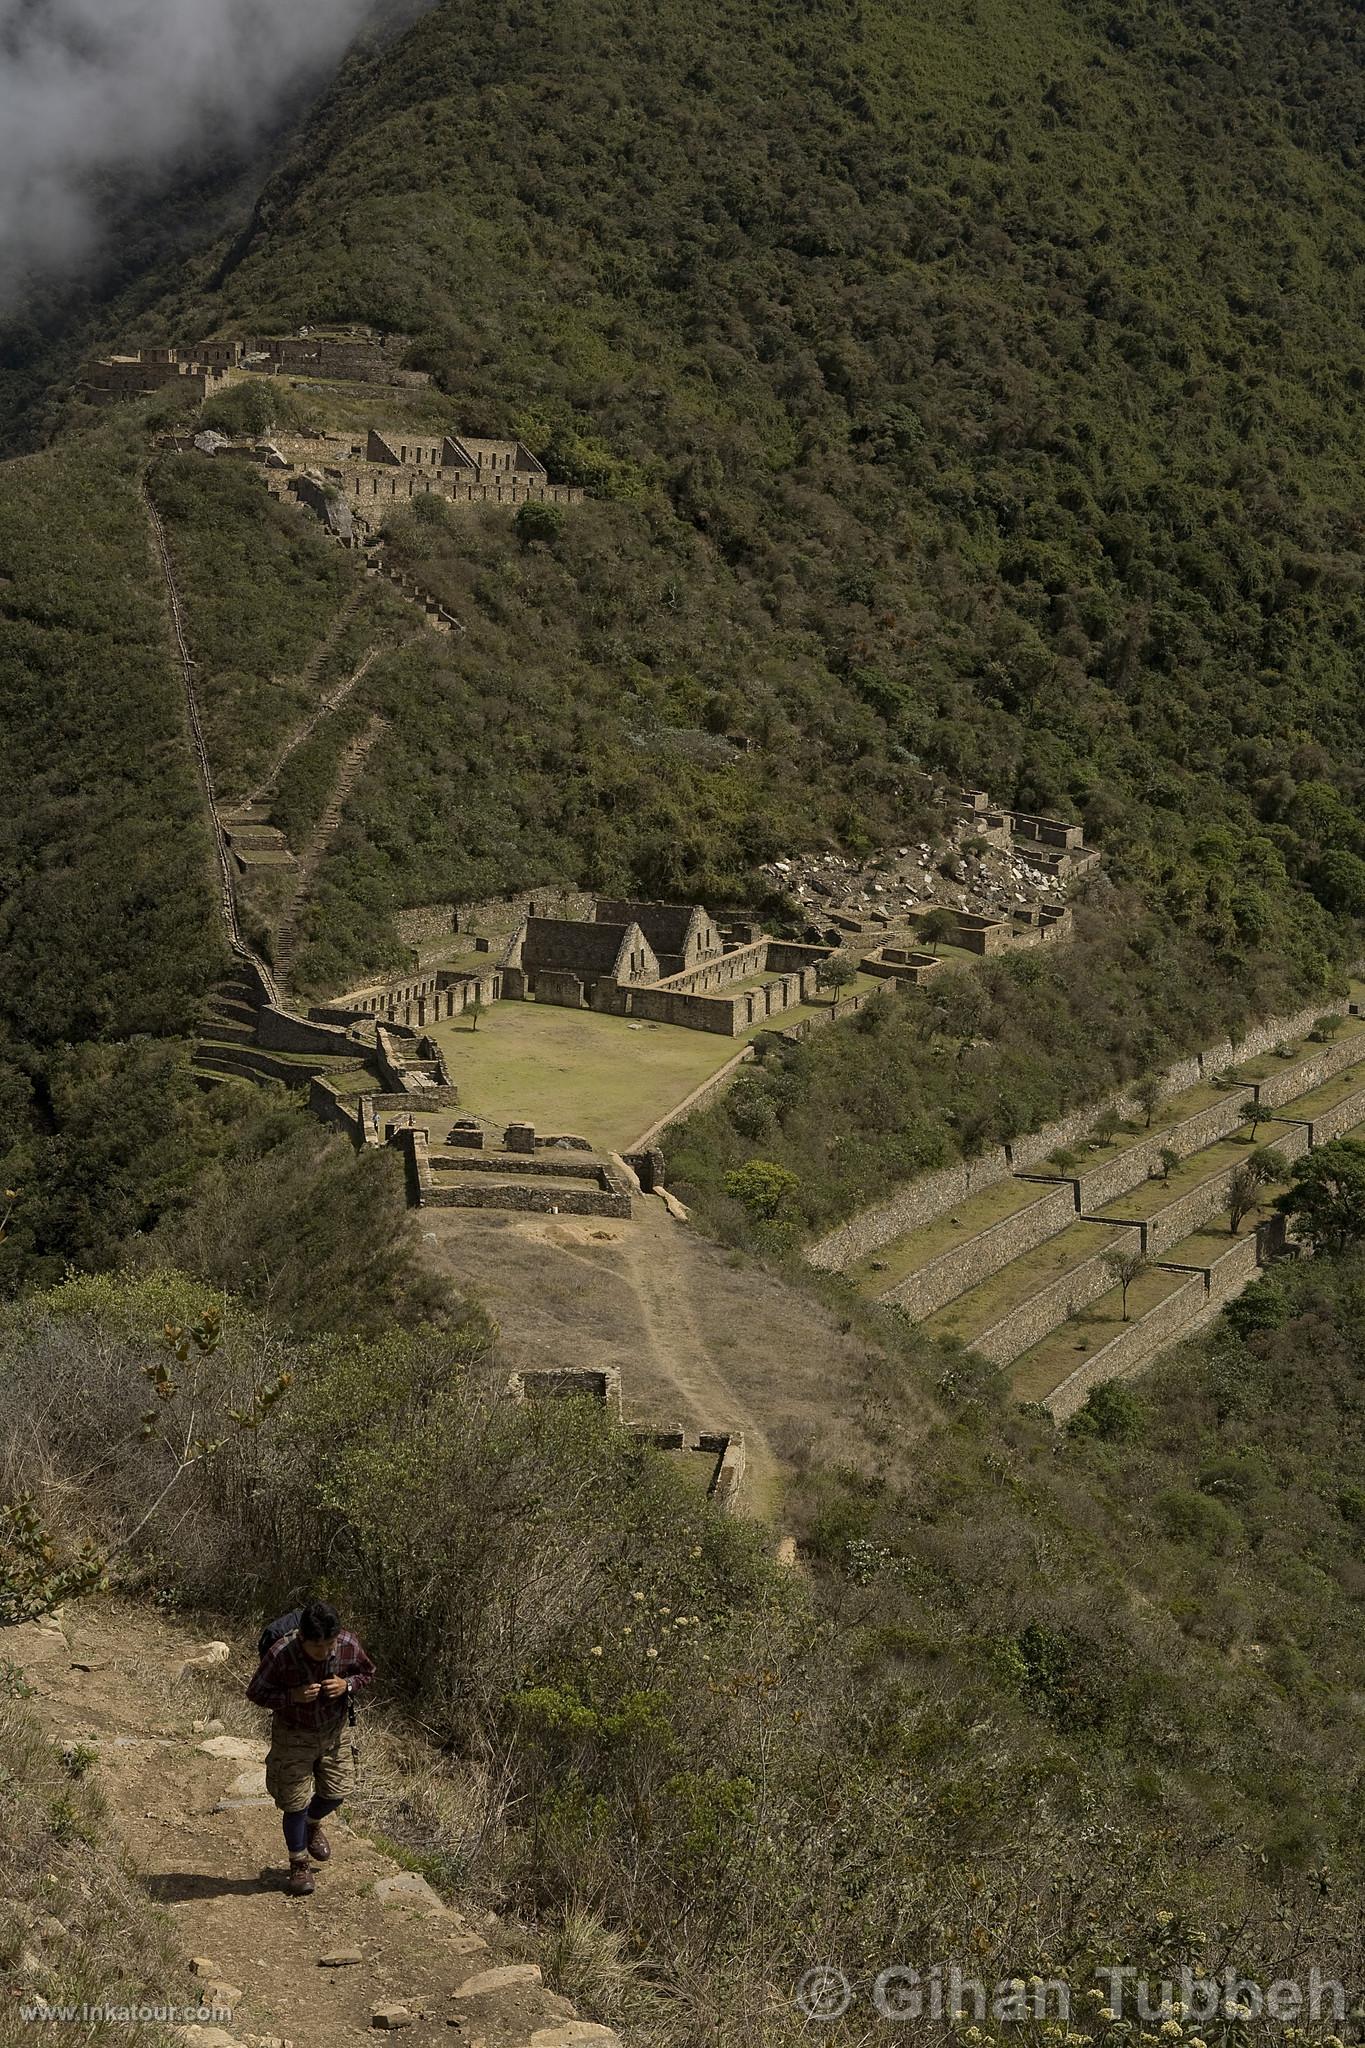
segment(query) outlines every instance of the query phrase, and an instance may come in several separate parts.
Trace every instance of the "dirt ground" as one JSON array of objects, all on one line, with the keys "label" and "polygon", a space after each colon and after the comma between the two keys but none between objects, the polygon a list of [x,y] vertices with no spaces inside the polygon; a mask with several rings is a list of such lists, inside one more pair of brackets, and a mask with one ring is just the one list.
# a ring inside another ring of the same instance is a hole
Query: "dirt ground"
[{"label": "dirt ground", "polygon": [[[474,1909],[462,1916],[346,1823],[350,1805],[326,1824],[334,1856],[316,1869],[316,1894],[303,1900],[281,1895],[286,1863],[278,1813],[263,1791],[268,1718],[246,1704],[241,1692],[255,1660],[247,1644],[232,1644],[232,1658],[202,1674],[178,1675],[195,1645],[179,1628],[142,1610],[101,1600],[66,1611],[60,1620],[7,1629],[4,1649],[33,1687],[33,1706],[54,1743],[95,1754],[95,1772],[119,1846],[148,1893],[167,1911],[185,1963],[157,2001],[184,2007],[202,2001],[232,2017],[177,2029],[177,2037],[196,2048],[242,2048],[266,2042],[281,2048],[323,2048],[384,2038],[377,2008],[400,2004],[405,2040],[507,2048],[622,2048],[615,2032],[575,2020],[570,2003],[544,1989],[519,1932]],[[0,2038],[18,2040],[0,2013]],[[361,1721],[363,1795],[367,1737]],[[56,2037],[61,2027],[27,2029]]]},{"label": "dirt ground", "polygon": [[424,1246],[437,1270],[480,1300],[501,1328],[508,1366],[528,1370],[568,1366],[621,1368],[625,1418],[713,1430],[743,1429],[748,1468],[741,1504],[766,1519],[780,1515],[780,1468],[804,1442],[817,1445],[824,1464],[856,1454],[850,1423],[866,1350],[857,1335],[844,1335],[819,1303],[720,1249],[669,1215],[657,1197],[635,1197],[633,1221],[428,1209],[420,1217]]}]

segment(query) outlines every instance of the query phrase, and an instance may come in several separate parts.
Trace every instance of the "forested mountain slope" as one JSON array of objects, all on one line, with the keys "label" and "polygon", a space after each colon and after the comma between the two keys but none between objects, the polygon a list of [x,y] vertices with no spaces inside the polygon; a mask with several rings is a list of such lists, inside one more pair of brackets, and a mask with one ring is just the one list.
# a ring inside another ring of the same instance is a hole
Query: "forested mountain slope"
[{"label": "forested mountain slope", "polygon": [[[1087,982],[1102,1066],[1126,1072],[1252,1008],[1330,987],[1365,912],[1361,658],[1365,613],[1358,485],[1365,386],[1358,18],[1343,6],[1114,9],[1057,0],[871,5],[474,3],[431,10],[387,47],[353,52],[239,232],[134,288],[106,329],[123,344],[349,319],[405,331],[467,431],[515,431],[589,494],[554,538],[524,546],[492,508],[434,525],[396,519],[389,548],[467,622],[463,639],[390,638],[351,714],[389,721],[302,915],[301,985],[315,991],[397,958],[393,914],[405,904],[489,893],[543,878],[736,904],[763,896],[759,863],[808,843],[867,850],[929,822],[932,774],[985,784],[997,799],[1082,816],[1123,893],[1099,903],[1116,936]],[[186,585],[209,730],[244,759],[262,753],[276,650],[305,638],[288,607],[293,541],[253,493],[214,474],[157,483]],[[58,463],[36,469],[2,520],[0,607],[24,621],[28,558],[79,581],[85,558]],[[41,1118],[65,1011],[36,999],[61,961],[20,944],[33,857],[13,865],[6,936],[11,1041]],[[131,989],[204,984],[211,941],[161,943],[137,920],[101,931]],[[75,825],[20,776],[15,837],[74,875],[92,858]],[[124,670],[113,621],[105,689],[66,691],[41,737],[63,759],[80,760]],[[323,748],[289,799],[305,821],[323,802],[334,764]],[[151,423],[129,414],[102,446],[131,463]],[[134,996],[96,1028],[110,1042],[147,1026]],[[93,416],[71,404],[63,434],[84,441]],[[96,789],[145,806],[131,779]]]},{"label": "forested mountain slope", "polygon": [[[604,5],[440,7],[380,60],[351,66],[262,197],[250,233],[206,260],[141,321],[146,334],[356,317],[408,330],[473,429],[517,429],[561,472],[632,508],[622,589],[593,593],[594,662],[613,673],[621,713],[696,724],[698,684],[713,720],[800,756],[802,781],[850,783],[846,828],[882,824],[922,761],[1030,805],[1080,809],[1134,874],[1235,949],[1292,934],[1274,915],[1285,864],[1334,908],[1365,904],[1365,870],[1355,868],[1360,754],[1362,315],[1357,18],[1343,7],[1143,9],[980,0],[976,6]],[[716,634],[691,673],[684,648],[650,661],[659,623],[702,576],[709,615],[742,635],[736,661]],[[501,619],[509,645],[580,626],[572,594],[546,619],[513,602]],[[1289,924],[1311,951],[1320,935],[1302,901]]]}]

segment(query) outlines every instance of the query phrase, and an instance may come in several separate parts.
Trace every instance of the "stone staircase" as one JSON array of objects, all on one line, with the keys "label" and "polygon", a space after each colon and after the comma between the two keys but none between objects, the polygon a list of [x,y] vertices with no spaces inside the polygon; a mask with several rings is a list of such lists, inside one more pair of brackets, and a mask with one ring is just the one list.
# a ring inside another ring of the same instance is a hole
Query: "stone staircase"
[{"label": "stone staircase", "polygon": [[[1115,1130],[1103,1121],[1082,1139],[1074,1127],[1044,1156],[1045,1133],[1016,1147],[1025,1162],[1013,1170],[987,1168],[974,1188],[962,1167],[923,1184],[913,1227],[897,1232],[876,1223],[842,1270],[860,1289],[941,1339],[955,1341],[1005,1372],[1018,1398],[1042,1401],[1058,1419],[1074,1411],[1101,1380],[1138,1371],[1160,1351],[1190,1334],[1252,1280],[1261,1266],[1284,1250],[1283,1230],[1270,1208],[1277,1186],[1262,1186],[1257,1204],[1234,1230],[1228,1208],[1231,1183],[1256,1149],[1270,1148],[1287,1163],[1338,1135],[1365,1135],[1365,1017],[1361,1000],[1331,1043],[1284,1043],[1168,1094],[1146,1125],[1131,1113]],[[1114,1263],[1121,1252],[1141,1253],[1147,1262],[1122,1298]],[[901,1201],[915,1207],[913,1187]]]},{"label": "stone staircase", "polygon": [[[386,565],[383,560],[381,543],[367,533],[356,532],[349,540],[325,525],[321,528],[337,545],[362,555],[366,577],[385,577],[399,595],[420,609],[425,622],[434,632],[464,635],[466,629],[462,621],[446,609],[434,595],[424,590],[403,572]],[[280,503],[299,503],[293,491],[294,472],[267,470],[262,472],[266,488]]]},{"label": "stone staircase", "polygon": [[298,860],[294,873],[294,889],[276,932],[276,956],[286,977],[297,948],[303,903],[314,874],[342,820],[346,802],[360,776],[371,751],[388,728],[388,721],[376,713],[343,754],[328,802]]}]

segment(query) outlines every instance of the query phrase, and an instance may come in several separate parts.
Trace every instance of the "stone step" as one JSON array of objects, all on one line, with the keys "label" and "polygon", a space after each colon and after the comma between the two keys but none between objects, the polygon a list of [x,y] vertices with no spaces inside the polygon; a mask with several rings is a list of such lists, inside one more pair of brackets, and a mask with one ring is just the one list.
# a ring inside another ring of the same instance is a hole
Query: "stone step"
[{"label": "stone step", "polygon": [[254,1028],[258,1014],[256,1006],[240,998],[215,994],[210,997],[205,1005],[204,1015],[208,1020],[247,1024]]},{"label": "stone step", "polygon": [[254,1022],[239,1022],[212,1016],[207,1022],[212,1035],[211,1043],[255,1044],[256,1028]]}]

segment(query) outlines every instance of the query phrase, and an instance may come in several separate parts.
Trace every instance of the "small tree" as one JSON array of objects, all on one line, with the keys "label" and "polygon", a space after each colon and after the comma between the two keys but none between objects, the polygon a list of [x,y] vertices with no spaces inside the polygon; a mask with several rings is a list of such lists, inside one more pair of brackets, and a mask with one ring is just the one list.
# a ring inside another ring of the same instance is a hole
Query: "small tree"
[{"label": "small tree", "polygon": [[1122,1121],[1117,1110],[1113,1105],[1109,1105],[1097,1116],[1086,1141],[1092,1148],[1099,1149],[1109,1144],[1118,1132]]},{"label": "small tree", "polygon": [[1326,1013],[1316,1019],[1309,1035],[1315,1042],[1330,1042],[1340,1032],[1345,1020],[1341,1013]]},{"label": "small tree", "polygon": [[1273,1146],[1263,1145],[1256,1148],[1245,1163],[1246,1171],[1252,1175],[1258,1188],[1264,1188],[1288,1177],[1288,1163],[1283,1153]]},{"label": "small tree", "polygon": [[1250,1126],[1249,1135],[1251,1142],[1255,1143],[1259,1123],[1265,1118],[1265,1110],[1258,1100],[1254,1098],[1241,1109],[1242,1121]]},{"label": "small tree", "polygon": [[1144,1127],[1150,1129],[1154,1112],[1161,1099],[1161,1084],[1158,1076],[1148,1075],[1138,1079],[1131,1092],[1133,1099],[1144,1115],[1145,1121]]},{"label": "small tree", "polygon": [[560,536],[565,524],[565,514],[559,506],[530,500],[521,506],[515,515],[513,523],[519,540],[524,547],[539,543],[549,546]]},{"label": "small tree", "polygon": [[1143,1250],[1121,1246],[1104,1253],[1104,1265],[1121,1291],[1122,1321],[1128,1321],[1128,1296],[1131,1285],[1149,1270],[1152,1262]]},{"label": "small tree", "polygon": [[[114,1552],[129,1548],[187,1474],[213,1457],[237,1434],[255,1431],[292,1382],[290,1371],[254,1385],[244,1407],[217,1412],[211,1390],[199,1383],[198,1365],[218,1349],[222,1334],[220,1313],[211,1306],[192,1327],[166,1323],[161,1353],[140,1369],[149,1387],[150,1404],[140,1417],[136,1435],[145,1440],[159,1438],[170,1454],[172,1475],[135,1525],[121,1536]],[[45,1524],[31,1493],[0,1500],[0,1629],[37,1618],[71,1599],[100,1588],[106,1581],[110,1555],[85,1542],[63,1554],[59,1539]]]},{"label": "small tree", "polygon": [[845,955],[836,953],[819,961],[816,966],[816,981],[818,986],[831,992],[832,999],[837,1000],[839,991],[849,985],[857,976],[857,966]]},{"label": "small tree", "polygon": [[1230,1177],[1227,1193],[1227,1205],[1231,1234],[1237,1234],[1246,1215],[1258,1206],[1261,1183],[1248,1162],[1238,1167]]},{"label": "small tree", "polygon": [[1181,1155],[1172,1148],[1168,1146],[1160,1149],[1159,1159],[1160,1176],[1164,1184],[1169,1184],[1170,1175],[1174,1168],[1180,1164]]},{"label": "small tree", "polygon": [[1317,1253],[1340,1253],[1365,1239],[1365,1145],[1348,1139],[1337,1139],[1313,1151],[1293,1165],[1291,1186],[1276,1199],[1275,1208],[1298,1223],[1300,1231]]},{"label": "small tree", "polygon": [[953,940],[959,929],[957,915],[946,906],[936,906],[920,921],[919,934],[923,942],[928,944],[933,954],[937,957],[940,945]]},{"label": "small tree", "polygon": [[742,1166],[727,1171],[723,1181],[725,1192],[740,1201],[755,1219],[765,1221],[775,1219],[788,1204],[800,1185],[798,1176],[778,1163],[753,1158]]},{"label": "small tree", "polygon": [[476,996],[466,1005],[464,1014],[469,1018],[469,1030],[477,1031],[478,1025],[484,1010],[484,1005],[481,997]]}]

